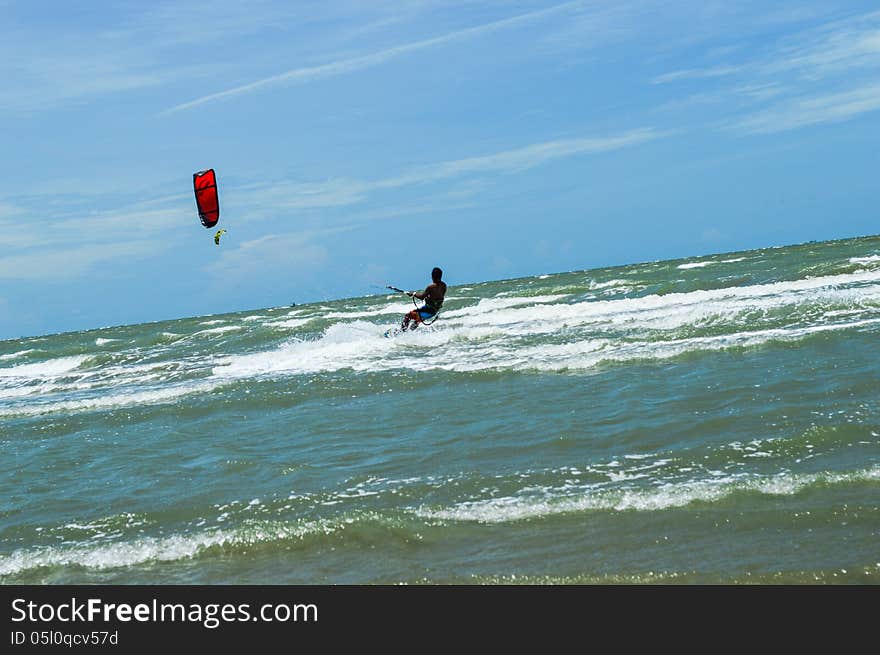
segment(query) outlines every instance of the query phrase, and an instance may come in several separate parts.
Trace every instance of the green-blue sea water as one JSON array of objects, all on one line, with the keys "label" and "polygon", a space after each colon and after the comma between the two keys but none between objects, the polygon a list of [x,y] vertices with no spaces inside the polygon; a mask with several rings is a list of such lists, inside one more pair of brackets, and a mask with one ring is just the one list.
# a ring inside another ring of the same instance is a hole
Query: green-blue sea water
[{"label": "green-blue sea water", "polygon": [[392,294],[3,341],[0,349],[0,582],[33,584],[636,583],[880,583],[880,238],[861,238],[464,285],[452,283],[441,316],[435,324],[391,338],[383,336],[412,305],[404,295]]}]

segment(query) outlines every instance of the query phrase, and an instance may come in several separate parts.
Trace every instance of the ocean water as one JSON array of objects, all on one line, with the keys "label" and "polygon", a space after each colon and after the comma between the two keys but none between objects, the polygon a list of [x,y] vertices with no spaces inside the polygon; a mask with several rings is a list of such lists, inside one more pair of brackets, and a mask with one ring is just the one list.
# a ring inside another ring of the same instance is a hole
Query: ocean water
[{"label": "ocean water", "polygon": [[435,325],[389,339],[382,336],[411,306],[403,295],[386,295],[0,341],[0,582],[35,584],[638,583],[880,584],[880,238],[861,238],[450,287],[444,310]]}]

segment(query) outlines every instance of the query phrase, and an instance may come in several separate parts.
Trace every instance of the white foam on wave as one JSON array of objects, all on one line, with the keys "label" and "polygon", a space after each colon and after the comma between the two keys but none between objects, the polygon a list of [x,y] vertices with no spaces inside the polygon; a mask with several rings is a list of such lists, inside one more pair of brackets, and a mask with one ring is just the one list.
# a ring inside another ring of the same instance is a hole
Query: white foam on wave
[{"label": "white foam on wave", "polygon": [[614,279],[603,282],[597,282],[592,279],[589,285],[589,291],[597,290],[606,289],[610,287],[617,287],[626,286],[630,284],[630,282],[626,280],[620,279]]},{"label": "white foam on wave", "polygon": [[[475,350],[472,343],[484,340],[502,341],[505,332],[496,327],[478,327],[466,329],[436,330],[425,327],[390,338],[383,337],[387,327],[363,321],[355,321],[350,323],[338,323],[328,327],[320,338],[294,340],[278,348],[258,353],[219,358],[213,368],[213,374],[220,379],[278,375],[307,374],[348,369],[360,372],[402,369],[456,368],[464,354],[463,349],[468,351],[466,359],[473,364],[474,358],[496,360],[504,355],[501,351],[484,342]],[[414,358],[412,348],[423,349],[427,354]]]},{"label": "white foam on wave", "polygon": [[559,301],[567,297],[569,294],[553,294],[555,295],[532,296],[503,297],[487,298],[482,299],[474,306],[453,310],[447,310],[442,313],[444,318],[451,318],[476,315],[481,315],[487,312],[494,312],[501,309],[512,308],[527,305],[542,305]]},{"label": "white foam on wave", "polygon": [[[484,299],[472,306],[442,313],[438,326],[383,339],[385,327],[364,321],[340,322],[329,327],[320,338],[296,340],[265,352],[219,358],[212,371],[218,377],[329,372],[345,369],[364,371],[440,369],[454,371],[499,370],[544,370],[587,369],[601,362],[673,357],[688,352],[709,351],[802,339],[819,332],[874,327],[878,321],[870,303],[880,303],[880,271],[857,273],[748,286],[576,303],[553,302],[569,296],[512,297]],[[762,330],[754,317],[781,307],[820,303],[847,304],[860,310],[846,322],[809,324],[817,319],[792,317],[790,326]],[[708,322],[730,329],[726,334],[678,339],[664,339],[661,332]],[[534,343],[542,334],[554,338],[552,343]],[[873,318],[859,319],[861,312]]]},{"label": "white foam on wave", "polygon": [[3,388],[5,387],[0,387],[0,399],[22,398],[28,396],[43,395],[57,390],[57,387],[45,384],[41,385],[30,385]]},{"label": "white foam on wave", "polygon": [[187,360],[164,360],[137,364],[131,363],[115,364],[67,370],[61,374],[39,378],[0,377],[0,399],[63,393],[70,393],[102,389],[116,391],[124,387],[142,387],[146,385],[165,385],[200,372],[206,372],[212,359],[201,357]]},{"label": "white foam on wave", "polygon": [[36,416],[60,412],[75,412],[113,409],[146,405],[157,405],[175,402],[181,397],[198,393],[208,393],[216,387],[215,382],[194,384],[167,386],[155,389],[123,392],[113,394],[66,400],[23,403],[6,407],[0,407],[0,416]]},{"label": "white foam on wave", "polygon": [[225,326],[203,330],[196,332],[191,335],[192,337],[203,335],[223,334],[224,333],[243,330],[245,327],[238,325],[233,325],[229,326]]},{"label": "white foam on wave", "polygon": [[843,316],[850,316],[857,315],[863,313],[864,309],[860,309],[838,310],[831,310],[823,312],[823,317],[828,318],[835,318]]},{"label": "white foam on wave", "polygon": [[391,314],[399,315],[405,313],[413,308],[412,303],[408,302],[394,302],[378,308],[364,311],[356,311],[342,312],[336,311],[332,312],[328,312],[322,316],[322,318],[331,319],[351,319],[372,317],[376,317]]},{"label": "white foam on wave", "polygon": [[122,384],[131,385],[145,384],[157,380],[169,381],[173,378],[180,375],[191,375],[207,370],[215,356],[201,356],[201,357],[176,360],[164,360],[135,364],[130,363],[106,365],[98,369],[88,371],[81,377],[82,381],[89,383],[86,389],[103,384],[117,387]]},{"label": "white foam on wave", "polygon": [[678,269],[684,270],[702,268],[713,264],[734,263],[744,261],[746,257],[739,257],[737,258],[719,260],[707,260],[682,264],[677,266]]},{"label": "white foam on wave", "polygon": [[225,543],[228,537],[220,531],[195,537],[177,536],[156,539],[148,538],[131,541],[95,546],[48,547],[34,550],[18,550],[7,556],[0,556],[0,576],[6,576],[42,567],[63,566],[79,566],[98,569],[103,569],[130,566],[151,561],[165,561],[191,558],[204,548]]},{"label": "white foam on wave", "polygon": [[585,485],[576,490],[555,488],[532,489],[520,495],[459,503],[451,507],[438,509],[423,506],[414,512],[424,518],[487,523],[503,523],[561,514],[595,511],[658,511],[686,506],[694,502],[716,502],[737,493],[750,492],[779,496],[792,496],[809,487],[818,484],[831,485],[880,480],[880,465],[853,472],[826,472],[803,474],[784,472],[774,475],[740,474],[682,483],[669,483],[651,488],[620,488],[603,484]]},{"label": "white foam on wave", "polygon": [[32,352],[35,352],[33,348],[12,353],[7,354],[3,355],[0,355],[0,361],[5,361],[17,358]]},{"label": "white foam on wave", "polygon": [[445,314],[444,318],[459,317],[464,326],[475,326],[489,322],[504,326],[513,334],[526,334],[555,331],[565,326],[616,325],[634,329],[672,329],[694,324],[708,318],[731,316],[747,310],[766,310],[805,302],[828,301],[858,304],[865,301],[880,301],[880,284],[863,287],[848,287],[853,285],[880,281],[880,271],[875,271],[748,286],[655,295],[633,298],[554,304],[550,306],[531,306],[487,313],[475,311],[471,308]]},{"label": "white foam on wave", "polygon": [[713,336],[663,341],[649,341],[616,343],[610,340],[583,341],[566,344],[551,344],[521,350],[516,361],[511,363],[513,369],[519,368],[552,371],[571,369],[589,369],[603,362],[621,362],[645,359],[668,359],[687,353],[718,351],[732,348],[755,347],[775,341],[784,342],[798,341],[813,334],[880,325],[880,318],[827,325],[819,325],[796,328],[758,330]]},{"label": "white foam on wave", "polygon": [[272,329],[294,329],[302,326],[312,321],[311,317],[304,319],[294,319],[269,322],[263,323],[263,326]]},{"label": "white foam on wave", "polygon": [[[25,399],[29,397],[42,397],[52,394],[58,394],[63,393],[67,394],[99,388],[106,384],[99,381],[85,381],[73,379],[75,380],[59,380],[38,384],[28,383],[17,386],[7,387],[0,386],[0,399]],[[0,408],[0,416],[4,410]]]},{"label": "white foam on wave", "polygon": [[90,358],[88,356],[78,355],[57,358],[40,362],[19,365],[6,368],[0,368],[0,378],[13,378],[35,380],[47,380],[69,372],[78,368]]},{"label": "white foam on wave", "polygon": [[310,373],[347,368],[366,370],[373,368],[373,360],[395,349],[394,341],[383,337],[384,327],[362,321],[357,321],[350,323],[338,323],[327,328],[321,338],[316,340],[295,340],[279,348],[264,352],[230,357],[219,361],[213,369],[215,375],[221,377],[249,377],[283,372],[288,373]]},{"label": "white foam on wave", "polygon": [[873,263],[880,262],[880,255],[871,255],[873,256],[861,257],[854,257],[849,259],[849,263],[862,264],[869,264]]},{"label": "white foam on wave", "polygon": [[98,346],[107,345],[107,344],[120,341],[119,339],[109,338],[97,338],[95,341],[95,345]]},{"label": "white foam on wave", "polygon": [[[561,302],[572,294],[484,298],[474,305],[443,312],[437,324],[387,339],[382,335],[389,326],[361,320],[336,322],[316,338],[296,339],[258,353],[222,354],[177,362],[127,363],[86,368],[86,354],[0,368],[0,396],[18,405],[0,408],[0,416],[43,414],[56,411],[76,411],[164,403],[201,389],[210,389],[230,378],[307,374],[351,369],[357,372],[430,369],[454,371],[507,370],[577,371],[590,369],[604,362],[670,358],[689,352],[712,351],[802,339],[821,332],[877,327],[880,308],[880,270],[763,284],[612,300]],[[793,311],[788,325],[761,330],[761,316],[779,307],[829,303],[829,311],[822,313]],[[684,338],[667,338],[663,331],[709,324],[725,334]],[[293,330],[311,319],[303,317],[277,321],[277,326]],[[42,403],[35,396],[58,392],[78,393]],[[218,327],[195,334],[244,330],[243,324]],[[180,383],[181,377],[205,376],[198,384]],[[394,311],[394,325],[403,311]],[[97,397],[102,388],[111,393]]]},{"label": "white foam on wave", "polygon": [[195,533],[114,541],[98,544],[57,546],[15,551],[9,555],[0,557],[0,576],[9,576],[44,567],[62,567],[79,566],[94,569],[108,569],[134,566],[155,561],[174,561],[194,558],[202,554],[208,549],[219,546],[245,546],[275,541],[299,540],[313,534],[330,534],[343,527],[347,521],[312,520],[297,523],[275,522],[248,523],[238,528],[225,530],[213,529]]}]

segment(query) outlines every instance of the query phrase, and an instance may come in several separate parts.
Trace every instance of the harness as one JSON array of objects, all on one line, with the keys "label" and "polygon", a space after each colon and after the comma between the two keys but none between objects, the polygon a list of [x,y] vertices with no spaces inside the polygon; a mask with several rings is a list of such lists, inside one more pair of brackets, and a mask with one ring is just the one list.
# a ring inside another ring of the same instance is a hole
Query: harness
[{"label": "harness", "polygon": [[413,295],[411,298],[415,307],[417,312],[422,309],[427,309],[433,313],[430,322],[423,319],[420,320],[424,325],[429,326],[435,322],[439,316],[440,309],[442,306],[443,302],[435,303],[426,298],[424,301],[424,307],[419,307],[416,299]]},{"label": "harness", "polygon": [[423,301],[425,302],[425,307],[432,311],[433,313],[437,314],[443,305],[443,301],[436,302],[427,298]]}]

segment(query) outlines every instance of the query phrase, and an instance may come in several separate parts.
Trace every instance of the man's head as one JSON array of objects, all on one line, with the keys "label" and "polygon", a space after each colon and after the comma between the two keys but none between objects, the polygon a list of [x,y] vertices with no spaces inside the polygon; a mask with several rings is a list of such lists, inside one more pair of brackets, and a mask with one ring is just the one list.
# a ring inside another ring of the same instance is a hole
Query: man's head
[{"label": "man's head", "polygon": [[437,267],[432,269],[431,275],[433,282],[440,282],[442,278],[442,270]]}]

